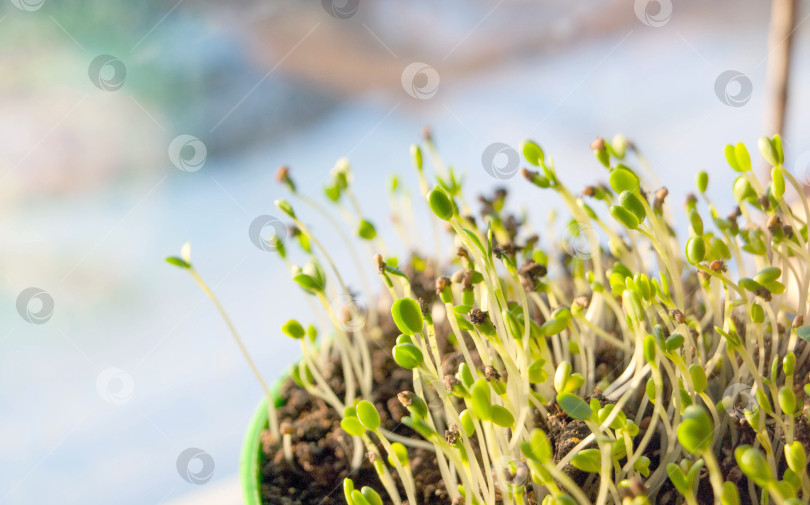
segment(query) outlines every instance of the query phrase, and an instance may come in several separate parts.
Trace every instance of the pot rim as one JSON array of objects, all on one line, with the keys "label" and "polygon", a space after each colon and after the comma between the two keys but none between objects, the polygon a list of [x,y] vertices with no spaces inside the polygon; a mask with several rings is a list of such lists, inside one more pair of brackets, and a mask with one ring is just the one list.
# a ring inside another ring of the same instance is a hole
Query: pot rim
[{"label": "pot rim", "polygon": [[[261,466],[266,457],[261,449],[261,433],[269,427],[268,404],[268,397],[264,395],[255,410],[248,425],[242,446],[240,458],[240,482],[244,505],[262,505],[260,489],[260,472]],[[271,388],[272,398],[277,409],[285,403],[280,396],[281,385],[290,375],[284,375],[276,381]]]}]

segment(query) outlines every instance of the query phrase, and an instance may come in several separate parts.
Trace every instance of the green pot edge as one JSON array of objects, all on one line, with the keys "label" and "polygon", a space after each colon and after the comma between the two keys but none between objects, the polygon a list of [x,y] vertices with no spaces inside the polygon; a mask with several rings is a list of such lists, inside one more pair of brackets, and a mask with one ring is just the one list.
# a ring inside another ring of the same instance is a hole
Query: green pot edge
[{"label": "green pot edge", "polygon": [[[269,426],[268,409],[268,399],[265,395],[259,403],[249,423],[242,446],[240,461],[240,482],[242,490],[243,504],[248,505],[262,505],[259,485],[261,464],[265,458],[261,450],[261,432]],[[287,378],[286,376],[277,380],[271,389],[272,396],[277,408],[284,404],[279,396],[281,386]]]}]

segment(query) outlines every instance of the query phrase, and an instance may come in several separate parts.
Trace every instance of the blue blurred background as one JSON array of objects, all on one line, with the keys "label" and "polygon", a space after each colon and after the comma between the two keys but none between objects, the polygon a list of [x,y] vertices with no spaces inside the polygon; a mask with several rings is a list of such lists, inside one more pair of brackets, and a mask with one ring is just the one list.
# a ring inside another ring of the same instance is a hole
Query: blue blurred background
[{"label": "blue blurred background", "polygon": [[[411,191],[418,222],[425,217],[407,153],[423,125],[430,124],[443,157],[464,172],[471,196],[502,184],[512,189],[511,206],[528,210],[539,228],[558,201],[532,189],[519,177],[498,181],[482,170],[481,151],[494,141],[515,145],[530,136],[553,157],[561,179],[575,190],[606,175],[588,148],[594,137],[625,133],[646,154],[678,204],[692,187],[696,171],[709,170],[715,202],[728,209],[732,203],[721,146],[741,140],[753,147],[762,132],[769,6],[758,0],[665,3],[645,7],[646,1],[423,0],[362,2],[355,13],[342,20],[317,1],[101,1],[4,0],[0,10],[0,265],[0,504],[239,504],[238,458],[243,431],[262,393],[213,307],[187,275],[162,261],[190,239],[194,264],[224,303],[267,379],[281,376],[298,354],[296,343],[281,337],[277,328],[290,317],[311,321],[305,299],[276,255],[259,250],[248,238],[249,224],[260,214],[278,215],[272,201],[287,194],[274,180],[275,167],[288,163],[302,192],[319,199],[331,166],[341,157],[350,158],[362,207],[396,255],[406,251],[388,224],[387,178],[396,173]],[[784,146],[789,167],[807,181],[810,161],[810,23],[810,1],[801,1]],[[186,482],[177,471],[178,457],[189,447],[206,451],[216,464],[212,478],[202,485]],[[19,294],[33,286],[45,292],[22,308],[47,320],[33,325],[18,310]],[[305,219],[329,244],[337,236],[321,218],[302,210]],[[751,83],[750,93],[739,78],[718,94],[715,83],[724,71],[735,70]],[[428,69],[403,86],[403,70],[415,61]],[[335,259],[350,271],[353,260],[336,245]],[[196,138],[182,150],[170,145],[181,134]],[[194,160],[196,166],[183,171],[181,160]],[[365,303],[375,305],[374,293],[364,293]],[[362,257],[373,279],[371,258]]]}]

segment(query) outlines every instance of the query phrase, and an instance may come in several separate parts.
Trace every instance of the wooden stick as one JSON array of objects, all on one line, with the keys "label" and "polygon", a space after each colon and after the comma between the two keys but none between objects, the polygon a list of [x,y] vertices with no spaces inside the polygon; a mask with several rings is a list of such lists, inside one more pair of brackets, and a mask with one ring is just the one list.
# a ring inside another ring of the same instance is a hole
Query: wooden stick
[{"label": "wooden stick", "polygon": [[765,135],[770,136],[777,134],[781,135],[784,129],[788,94],[790,60],[793,37],[797,0],[773,0],[772,4],[768,48],[769,46],[767,73],[767,92],[765,114]]}]

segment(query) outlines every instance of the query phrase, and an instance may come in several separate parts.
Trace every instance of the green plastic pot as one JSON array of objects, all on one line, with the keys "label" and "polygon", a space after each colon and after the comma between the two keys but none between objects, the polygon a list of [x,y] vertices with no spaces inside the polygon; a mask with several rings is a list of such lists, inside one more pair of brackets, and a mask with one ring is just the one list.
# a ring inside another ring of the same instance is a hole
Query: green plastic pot
[{"label": "green plastic pot", "polygon": [[[260,469],[266,457],[261,449],[261,432],[269,427],[268,410],[268,400],[265,396],[257,407],[248,426],[242,447],[240,459],[240,479],[244,505],[262,505],[259,484],[260,480]],[[280,389],[282,384],[288,377],[283,377],[276,382],[271,389],[276,408],[283,406],[284,402],[280,397]]]}]

